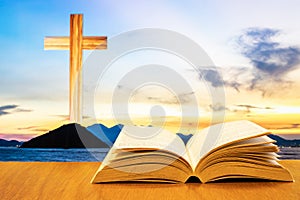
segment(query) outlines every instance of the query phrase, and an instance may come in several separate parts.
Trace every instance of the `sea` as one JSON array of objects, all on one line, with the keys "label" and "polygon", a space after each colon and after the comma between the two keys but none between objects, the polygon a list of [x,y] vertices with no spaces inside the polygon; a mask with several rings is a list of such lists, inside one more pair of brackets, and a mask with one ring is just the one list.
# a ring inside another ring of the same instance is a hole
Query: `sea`
[{"label": "sea", "polygon": [[[5,147],[0,147],[0,161],[11,161],[34,162],[34,161],[41,162],[91,162],[102,161],[105,157],[109,150],[109,148],[89,149],[56,149],[34,148],[27,148]],[[300,147],[282,147],[278,154],[280,155],[279,159],[281,160],[296,159],[300,160]]]},{"label": "sea", "polygon": [[15,161],[32,162],[36,161],[41,162],[89,162],[102,161],[108,152],[110,148],[96,148],[86,149],[82,148],[70,149],[62,149],[40,148],[28,148],[6,147],[0,147],[0,161]]}]

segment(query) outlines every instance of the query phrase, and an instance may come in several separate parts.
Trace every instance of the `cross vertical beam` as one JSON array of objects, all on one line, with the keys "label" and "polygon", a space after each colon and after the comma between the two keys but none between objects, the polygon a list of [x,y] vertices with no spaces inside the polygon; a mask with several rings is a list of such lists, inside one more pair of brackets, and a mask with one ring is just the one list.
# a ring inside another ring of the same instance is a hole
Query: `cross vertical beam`
[{"label": "cross vertical beam", "polygon": [[70,121],[73,121],[81,123],[82,121],[82,72],[81,68],[82,64],[82,46],[83,36],[82,38],[83,32],[83,15],[79,14],[75,15],[73,13],[70,17],[70,81],[69,85],[70,89],[69,100],[69,105]]}]

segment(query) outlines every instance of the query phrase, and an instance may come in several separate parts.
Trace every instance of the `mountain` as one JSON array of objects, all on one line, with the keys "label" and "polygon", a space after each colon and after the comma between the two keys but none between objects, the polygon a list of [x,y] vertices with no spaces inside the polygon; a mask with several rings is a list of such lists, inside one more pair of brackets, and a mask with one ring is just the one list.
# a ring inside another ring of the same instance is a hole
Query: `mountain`
[{"label": "mountain", "polygon": [[183,141],[186,145],[189,140],[193,135],[194,134],[190,134],[186,135],[181,133],[176,133]]},{"label": "mountain", "polygon": [[[120,132],[124,125],[119,124],[109,128],[101,124],[96,124],[89,126],[86,128],[78,124],[73,123],[64,125],[43,135],[34,138],[26,142],[22,143],[14,140],[8,141],[0,139],[0,146],[14,146],[21,145],[20,148],[107,148],[112,146],[118,136]],[[287,140],[281,137],[276,135],[270,134],[269,137],[277,141],[277,146],[283,146],[300,147],[300,140]],[[192,134],[187,135],[180,133],[176,134],[184,141],[185,145],[192,136]]]},{"label": "mountain", "polygon": [[15,147],[21,145],[22,143],[18,141],[14,140],[10,140],[10,141],[2,139],[0,139],[0,146],[5,147]]},{"label": "mountain", "polygon": [[110,128],[107,127],[101,124],[93,124],[95,125],[88,126],[87,129],[89,131],[95,135],[98,138],[109,146],[113,146],[112,145],[115,141],[117,138],[120,132],[123,127],[123,125],[119,124],[114,126]]},{"label": "mountain", "polygon": [[287,140],[281,137],[276,135],[271,134],[267,136],[271,137],[270,138],[277,141],[276,143],[278,146],[293,147],[300,147],[300,140],[295,140],[297,139],[291,140]]},{"label": "mountain", "polygon": [[[276,135],[270,134],[271,135],[267,135],[272,139],[275,140],[277,145],[280,147],[280,146],[289,147],[300,147],[300,140],[287,140],[281,137]],[[191,134],[186,135],[181,133],[177,133],[177,135],[184,141],[185,145],[188,141],[193,135]]]},{"label": "mountain", "polygon": [[19,147],[24,148],[108,148],[108,145],[99,139],[94,134],[90,132],[84,127],[78,124],[73,123],[67,124],[40,136],[34,138],[24,143]]}]

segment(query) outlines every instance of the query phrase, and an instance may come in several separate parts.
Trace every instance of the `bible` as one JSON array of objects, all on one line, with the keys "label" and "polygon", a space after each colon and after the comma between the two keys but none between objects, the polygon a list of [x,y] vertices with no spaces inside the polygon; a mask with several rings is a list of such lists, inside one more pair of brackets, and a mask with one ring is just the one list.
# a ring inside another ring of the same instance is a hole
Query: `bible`
[{"label": "bible", "polygon": [[186,143],[176,134],[156,127],[146,127],[124,126],[115,142],[97,171],[91,182],[96,183],[119,182],[149,182],[184,183],[192,177],[196,177],[203,183],[226,179],[240,178],[245,179],[249,178],[282,181],[293,181],[293,178],[287,169],[282,166],[278,163],[278,156],[276,153],[279,149],[274,143],[275,141],[266,136],[271,133],[264,128],[252,122],[245,120],[227,122],[213,125],[195,133]]}]

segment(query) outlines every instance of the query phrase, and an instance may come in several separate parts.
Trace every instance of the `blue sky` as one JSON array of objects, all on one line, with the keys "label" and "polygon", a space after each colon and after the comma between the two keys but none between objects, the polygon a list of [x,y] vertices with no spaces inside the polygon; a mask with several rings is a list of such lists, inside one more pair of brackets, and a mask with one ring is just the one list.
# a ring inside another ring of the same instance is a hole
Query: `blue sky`
[{"label": "blue sky", "polygon": [[[290,48],[296,48],[300,46],[300,28],[298,24],[300,17],[299,8],[300,2],[296,0],[285,1],[275,0],[255,1],[220,0],[184,1],[130,1],[111,1],[93,0],[89,1],[77,0],[71,2],[66,0],[51,0],[43,1],[25,0],[21,1],[1,0],[0,5],[1,16],[0,21],[1,28],[0,33],[0,56],[0,95],[0,134],[40,134],[49,129],[65,122],[62,117],[68,114],[68,100],[69,56],[68,51],[43,51],[43,40],[45,36],[60,36],[69,35],[69,14],[74,13],[84,13],[84,35],[105,35],[110,38],[120,33],[141,28],[160,28],[172,30],[185,35],[199,44],[208,53],[217,67],[228,73],[224,73],[229,114],[238,115],[233,111],[241,109],[241,113],[237,117],[249,115],[247,108],[239,105],[251,105],[253,114],[264,112],[278,117],[277,122],[281,119],[276,114],[294,114],[289,118],[293,124],[298,123],[296,114],[299,110],[299,98],[296,94],[299,89],[299,66],[297,62],[289,68],[279,64],[290,60],[286,60],[272,61],[275,47],[271,49],[273,53],[264,61],[276,68],[278,73],[263,72],[254,62],[255,56],[249,57],[240,49],[246,47],[236,42],[236,38],[243,35],[245,36],[251,27],[256,31],[263,32],[266,28],[279,33],[270,38],[269,44],[274,43],[285,52]],[[258,83],[254,89],[250,90],[251,82],[257,79]],[[259,107],[274,107],[274,110],[261,111]],[[206,77],[215,82],[217,77],[207,74]],[[262,120],[262,124],[273,125],[269,122]],[[280,91],[287,97],[282,100]],[[232,86],[239,87],[239,92]],[[274,88],[278,88],[279,93],[275,92]],[[254,42],[254,38],[250,38],[250,42]],[[89,52],[85,52],[86,59]],[[237,76],[233,78],[237,73],[242,76]],[[285,126],[288,122],[282,122]],[[249,96],[254,98],[249,100]]]}]

